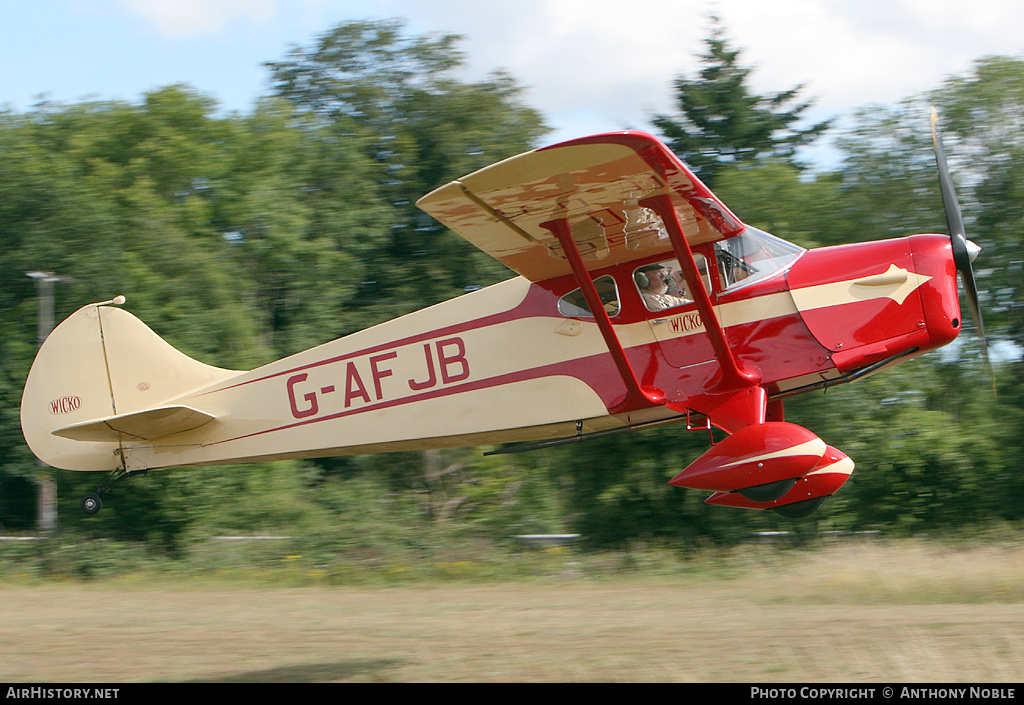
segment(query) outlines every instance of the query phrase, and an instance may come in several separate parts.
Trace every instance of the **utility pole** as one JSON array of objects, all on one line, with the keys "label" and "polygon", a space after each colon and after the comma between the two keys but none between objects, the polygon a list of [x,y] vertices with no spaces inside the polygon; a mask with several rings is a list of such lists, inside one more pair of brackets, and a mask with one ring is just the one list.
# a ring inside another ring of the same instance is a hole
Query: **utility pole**
[{"label": "utility pole", "polygon": [[[51,272],[33,271],[25,274],[35,280],[38,297],[37,343],[40,347],[54,327],[54,302],[53,287],[55,283],[71,281],[70,277],[62,277]],[[51,534],[55,532],[58,524],[56,483],[46,465],[40,461],[40,469],[37,475],[38,496],[37,515],[37,530],[43,534]]]}]

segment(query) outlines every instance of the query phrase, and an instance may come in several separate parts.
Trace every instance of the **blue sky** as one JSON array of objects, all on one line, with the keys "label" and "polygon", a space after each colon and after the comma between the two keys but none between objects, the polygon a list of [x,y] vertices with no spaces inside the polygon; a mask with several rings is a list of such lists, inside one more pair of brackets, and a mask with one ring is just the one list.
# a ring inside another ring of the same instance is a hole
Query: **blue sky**
[{"label": "blue sky", "polygon": [[6,1],[0,35],[0,103],[16,110],[28,110],[41,94],[57,102],[75,102],[88,98],[138,100],[145,91],[173,83],[186,83],[215,97],[224,109],[246,111],[268,87],[264,62],[283,58],[290,45],[307,45],[332,26],[353,19],[403,17],[412,32],[451,32],[464,35],[470,77],[503,67],[527,87],[526,101],[543,112],[555,130],[550,141],[601,131],[631,128],[648,129],[651,115],[671,110],[672,78],[695,70],[711,11],[721,15],[746,64],[755,66],[754,89],[768,93],[806,84],[806,96],[816,98],[816,117],[843,114],[866,104],[891,102],[939,86],[946,76],[968,71],[973,61],[986,54],[1020,55],[1024,48],[1024,4],[1017,0],[794,0],[521,0],[514,3],[482,3],[477,0],[42,0],[29,2]]}]

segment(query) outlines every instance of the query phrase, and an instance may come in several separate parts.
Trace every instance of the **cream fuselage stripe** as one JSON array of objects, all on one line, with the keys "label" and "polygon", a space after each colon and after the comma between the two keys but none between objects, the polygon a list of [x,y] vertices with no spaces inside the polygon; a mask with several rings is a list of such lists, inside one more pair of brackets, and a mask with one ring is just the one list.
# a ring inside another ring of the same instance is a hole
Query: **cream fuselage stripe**
[{"label": "cream fuselage stripe", "polygon": [[847,457],[826,466],[822,468],[808,473],[805,477],[809,477],[813,475],[832,474],[838,474],[851,475],[855,466],[853,461]]},{"label": "cream fuselage stripe", "polygon": [[[301,365],[204,393],[208,395],[254,383],[286,378],[285,390],[294,422],[213,443],[217,444],[404,404],[530,379],[555,375],[580,377],[580,369],[594,369],[591,379],[581,379],[593,387],[598,381],[600,367],[597,363],[607,352],[594,324],[587,322],[579,335],[568,338],[551,334],[563,319],[539,316],[495,321],[491,317],[457,327],[459,335],[437,339],[437,333],[453,333],[452,328],[411,337],[397,343],[373,346]],[[531,346],[516,355],[515,361],[525,363],[511,371],[489,364],[500,346],[486,345],[488,341],[530,339],[526,331],[514,329],[533,329],[534,335],[547,331],[550,336],[548,343]],[[654,343],[647,321],[616,326],[627,349],[638,349]],[[400,372],[391,365],[413,354],[419,359],[419,373]],[[321,415],[324,398],[335,395],[345,401],[345,409]],[[340,366],[332,380],[310,379],[311,372],[330,365]],[[787,310],[778,308],[779,315],[796,312],[791,303]],[[682,333],[688,335],[702,332],[701,327]],[[756,309],[764,314],[768,309],[762,306]],[[394,392],[408,387],[408,393]],[[566,365],[576,366],[574,373]],[[483,368],[483,377],[476,372]]]},{"label": "cream fuselage stripe", "polygon": [[335,420],[356,414],[376,411],[393,407],[491,387],[498,387],[506,384],[556,375],[565,375],[563,363],[554,364],[499,376],[481,379],[449,387],[444,387],[404,397],[396,398],[313,418],[304,418],[291,423],[201,445],[213,446],[312,424]]},{"label": "cream fuselage stripe", "polygon": [[[910,272],[906,283],[899,286],[899,291],[892,289],[861,292],[856,280],[836,282],[775,293],[717,305],[716,312],[724,328],[748,324],[799,313],[799,310],[809,310],[880,298],[890,298],[900,303],[913,291],[932,277]],[[312,368],[392,350],[412,343],[434,340],[462,332],[519,320],[511,310],[460,324],[453,325],[312,362],[256,378],[209,390],[205,394],[215,393],[231,387],[251,384],[284,375],[290,375]],[[704,327],[695,311],[687,308],[658,317],[667,320],[675,338],[704,332]],[[648,339],[633,344],[630,339],[649,338],[644,334],[648,321],[615,325],[626,347],[654,342]],[[601,352],[596,350],[580,357],[586,357]],[[798,299],[803,305],[797,306],[793,299]],[[896,265],[890,265],[890,273]],[[695,325],[694,316],[699,320]]]},{"label": "cream fuselage stripe", "polygon": [[823,455],[827,448],[826,444],[819,438],[798,445],[785,448],[776,451],[770,452],[754,457],[745,458],[721,465],[721,467],[726,468],[783,457],[804,456],[819,456]]},{"label": "cream fuselage stripe", "polygon": [[933,277],[902,269],[892,263],[886,272],[878,275],[811,286],[792,290],[792,296],[800,310],[812,310],[859,301],[865,301],[888,298],[902,305],[908,296]]},{"label": "cream fuselage stripe", "polygon": [[[789,290],[716,305],[716,310],[723,328],[749,324],[812,310],[859,302],[888,298],[902,305],[908,296],[933,277],[901,269],[891,264],[887,272],[871,277],[864,277]],[[673,335],[667,337],[682,337],[705,331],[702,324],[695,325],[689,321],[697,313],[687,308],[678,313],[667,312],[658,319],[664,319]]]}]

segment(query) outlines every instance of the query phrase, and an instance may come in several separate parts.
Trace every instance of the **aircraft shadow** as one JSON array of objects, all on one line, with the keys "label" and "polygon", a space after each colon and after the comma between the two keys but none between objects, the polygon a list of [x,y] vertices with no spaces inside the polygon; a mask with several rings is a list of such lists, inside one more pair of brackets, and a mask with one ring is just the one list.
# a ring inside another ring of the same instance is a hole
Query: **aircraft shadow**
[{"label": "aircraft shadow", "polygon": [[370,659],[368,660],[355,660],[332,663],[285,666],[262,670],[251,671],[218,677],[185,681],[189,683],[314,683],[344,681],[355,678],[385,681],[390,680],[384,675],[387,670],[400,666],[403,661],[395,659]]}]

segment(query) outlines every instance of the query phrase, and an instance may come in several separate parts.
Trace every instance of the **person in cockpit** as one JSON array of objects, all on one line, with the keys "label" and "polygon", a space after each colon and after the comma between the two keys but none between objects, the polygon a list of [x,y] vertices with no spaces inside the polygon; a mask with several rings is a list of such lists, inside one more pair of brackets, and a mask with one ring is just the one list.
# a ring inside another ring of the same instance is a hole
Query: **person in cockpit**
[{"label": "person in cockpit", "polygon": [[656,311],[683,305],[691,303],[691,299],[682,296],[677,288],[682,281],[681,272],[673,270],[660,262],[639,268],[634,275],[637,284],[645,304],[649,310]]}]

